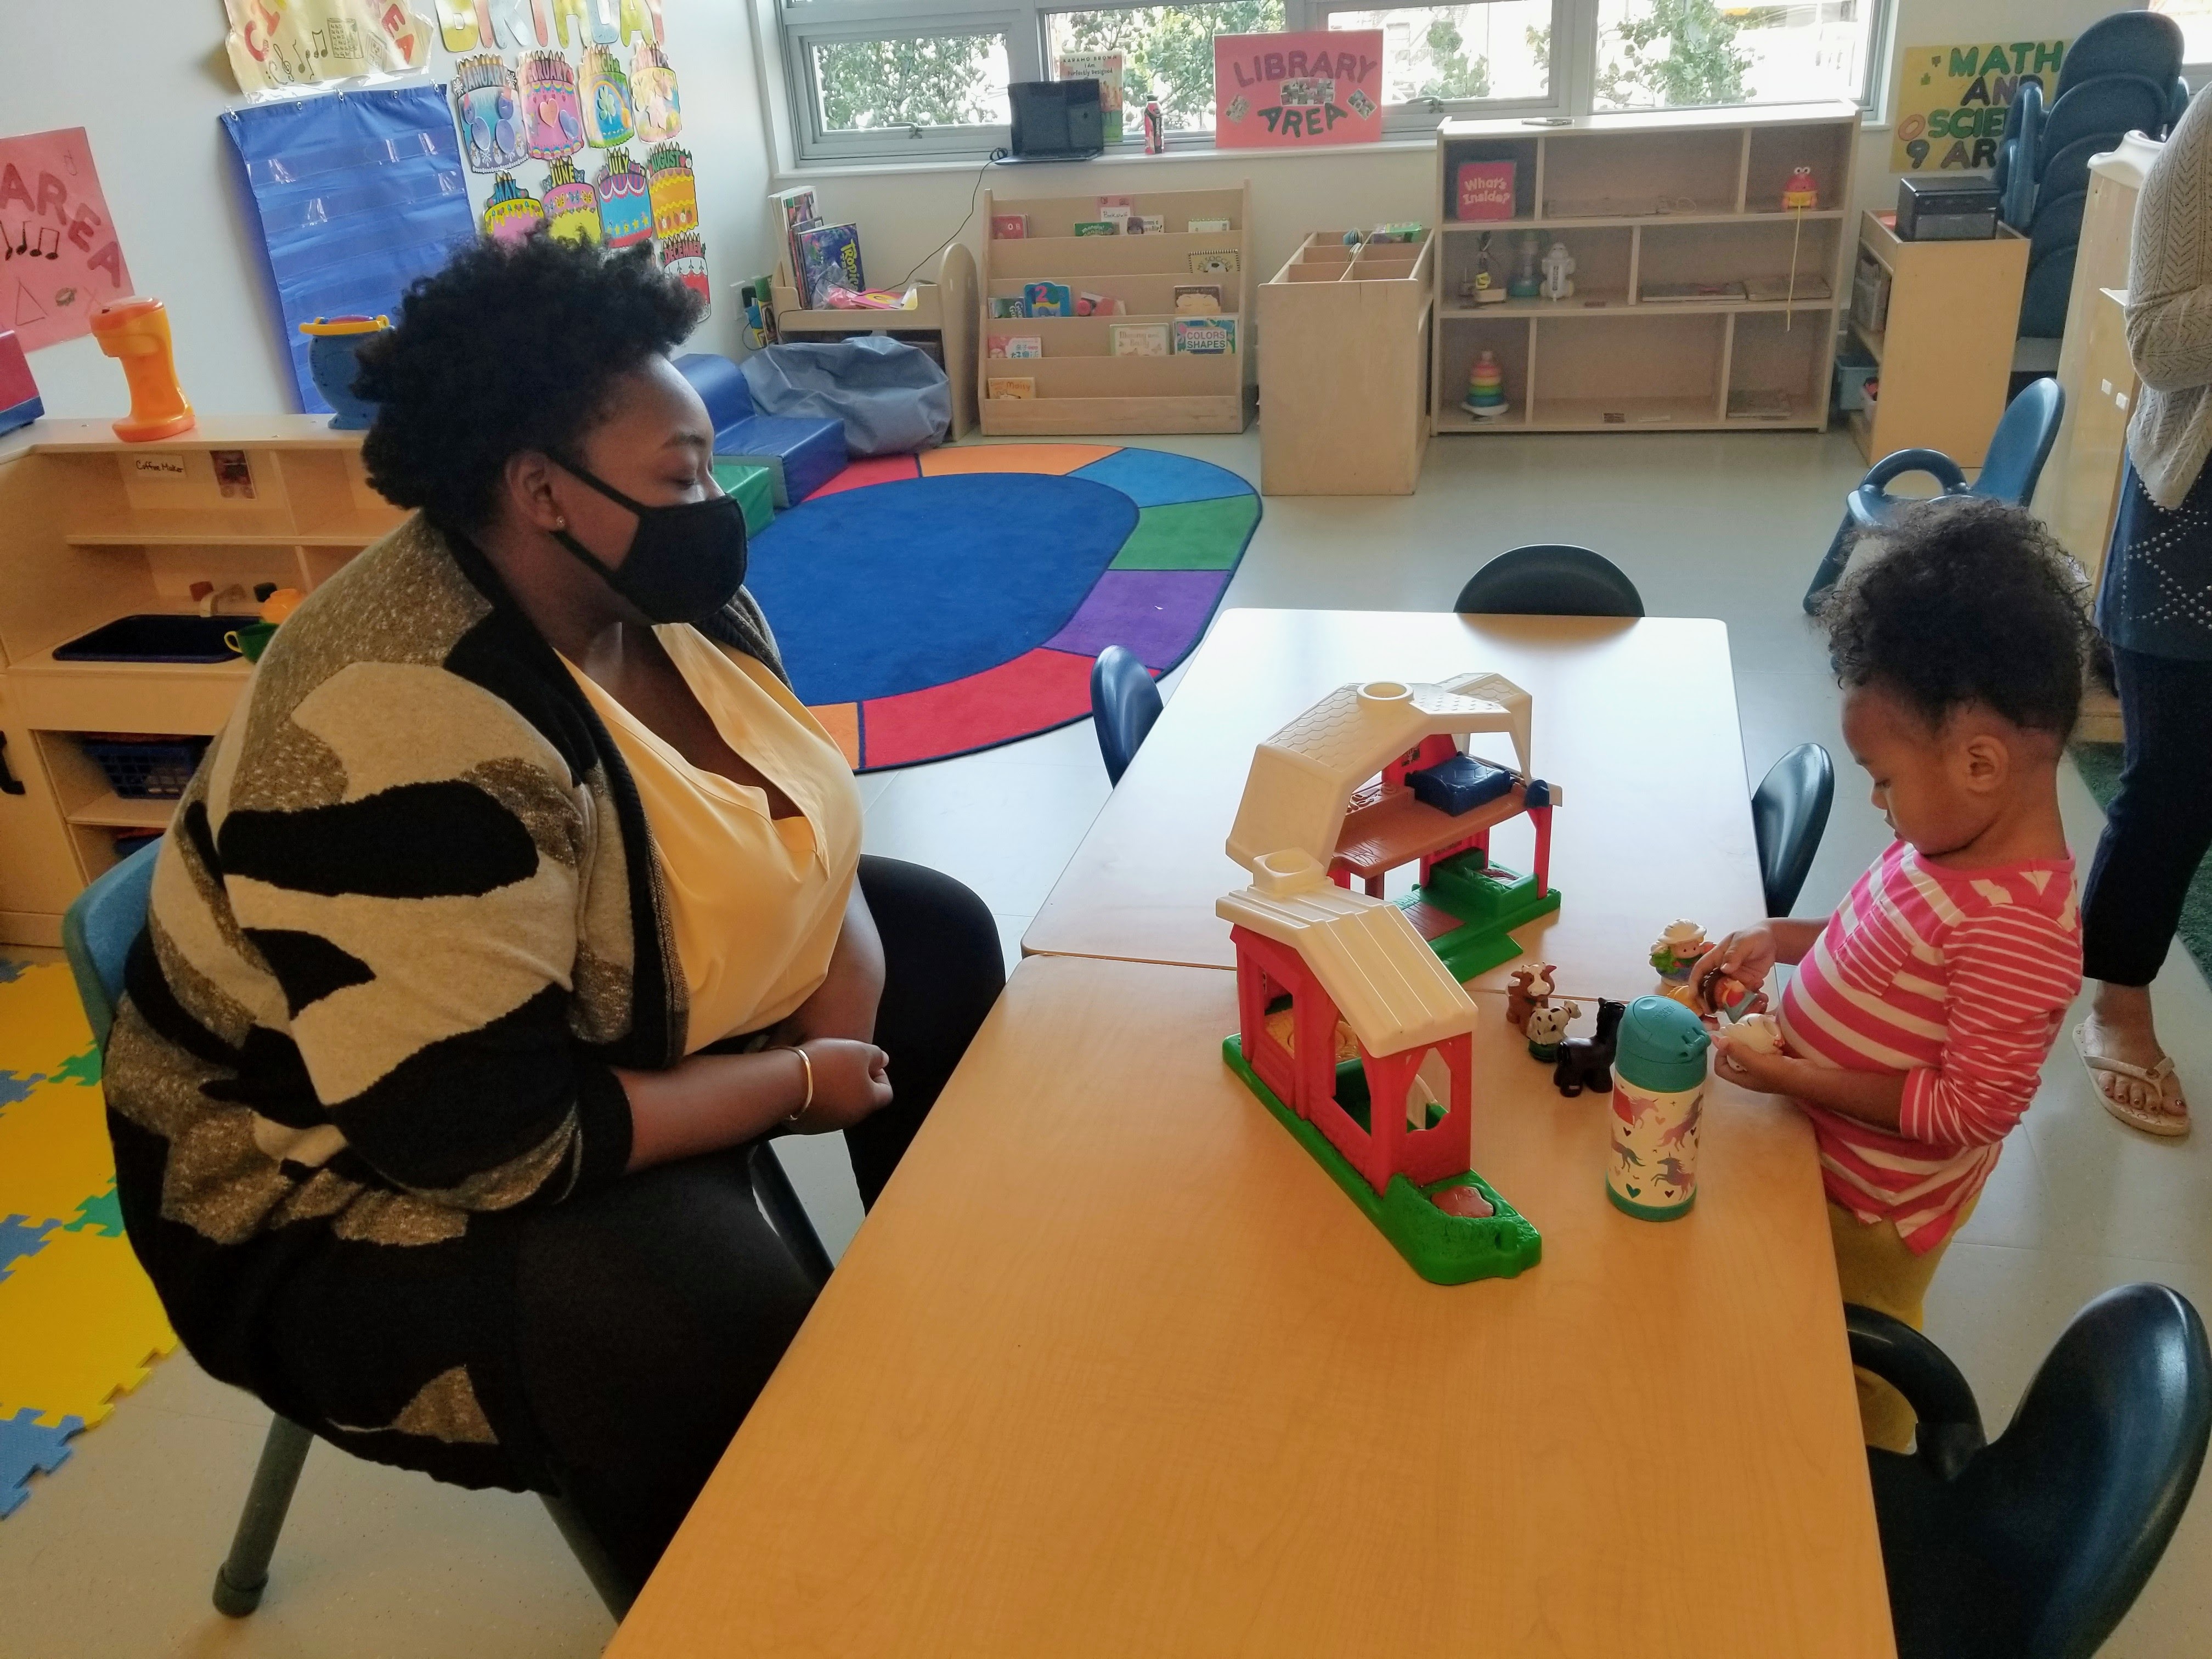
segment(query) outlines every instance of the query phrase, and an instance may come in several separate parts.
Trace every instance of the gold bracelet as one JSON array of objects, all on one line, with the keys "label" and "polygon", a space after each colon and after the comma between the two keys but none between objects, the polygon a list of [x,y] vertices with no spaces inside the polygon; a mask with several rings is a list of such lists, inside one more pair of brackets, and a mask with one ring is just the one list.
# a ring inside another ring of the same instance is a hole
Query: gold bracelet
[{"label": "gold bracelet", "polygon": [[814,1097],[814,1078],[810,1057],[802,1047],[796,1045],[787,1045],[787,1051],[793,1053],[801,1060],[805,1079],[805,1094],[801,1104],[787,1116],[784,1121],[788,1124],[795,1124],[811,1107]]}]

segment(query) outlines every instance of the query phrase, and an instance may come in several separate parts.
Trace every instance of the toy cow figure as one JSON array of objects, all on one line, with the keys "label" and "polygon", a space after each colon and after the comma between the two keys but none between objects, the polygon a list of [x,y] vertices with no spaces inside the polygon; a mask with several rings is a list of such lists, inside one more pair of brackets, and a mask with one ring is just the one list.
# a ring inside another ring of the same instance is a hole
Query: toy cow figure
[{"label": "toy cow figure", "polygon": [[1595,1034],[1588,1038],[1566,1038],[1560,1043],[1553,1075],[1554,1085],[1564,1097],[1577,1097],[1586,1088],[1601,1093],[1610,1093],[1613,1085],[1611,1068],[1615,1055],[1618,1030],[1625,1013],[1626,1003],[1601,998],[1597,1006]]},{"label": "toy cow figure", "polygon": [[1530,1011],[1524,1029],[1531,1057],[1548,1063],[1556,1060],[1570,1024],[1582,1013],[1578,1005],[1570,1000],[1562,1004],[1540,1006]]},{"label": "toy cow figure", "polygon": [[1517,1030],[1526,1031],[1530,1012],[1547,1005],[1554,989],[1554,966],[1547,963],[1514,972],[1509,979],[1506,1018]]}]

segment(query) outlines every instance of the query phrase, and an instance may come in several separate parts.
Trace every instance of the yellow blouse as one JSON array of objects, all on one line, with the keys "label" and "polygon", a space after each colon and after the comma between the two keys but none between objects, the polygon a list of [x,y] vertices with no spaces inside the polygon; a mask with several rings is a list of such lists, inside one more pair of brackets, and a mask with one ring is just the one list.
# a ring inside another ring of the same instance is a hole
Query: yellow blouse
[{"label": "yellow blouse", "polygon": [[655,635],[726,743],[785,793],[802,816],[773,818],[766,792],[696,767],[571,663],[568,666],[630,769],[659,855],[678,951],[690,996],[684,1051],[775,1024],[797,1009],[823,983],[842,926],[861,842],[861,808],[853,775],[835,742],[764,664],[723,651],[688,623],[657,626]]}]

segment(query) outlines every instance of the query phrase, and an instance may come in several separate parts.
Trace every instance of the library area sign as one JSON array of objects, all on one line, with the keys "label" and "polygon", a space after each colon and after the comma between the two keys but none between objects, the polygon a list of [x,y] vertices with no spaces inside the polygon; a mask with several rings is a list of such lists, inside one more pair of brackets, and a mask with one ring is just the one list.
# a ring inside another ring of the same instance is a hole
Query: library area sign
[{"label": "library area sign", "polygon": [[1383,33],[1379,29],[1215,36],[1216,144],[1223,148],[1293,148],[1371,142],[1382,137]]},{"label": "library area sign", "polygon": [[1907,48],[1899,54],[1899,81],[1893,132],[1891,171],[1902,173],[1941,171],[1987,171],[1994,168],[2007,112],[2023,76],[2039,77],[2047,95],[2056,86],[2068,41],[2048,40]]}]

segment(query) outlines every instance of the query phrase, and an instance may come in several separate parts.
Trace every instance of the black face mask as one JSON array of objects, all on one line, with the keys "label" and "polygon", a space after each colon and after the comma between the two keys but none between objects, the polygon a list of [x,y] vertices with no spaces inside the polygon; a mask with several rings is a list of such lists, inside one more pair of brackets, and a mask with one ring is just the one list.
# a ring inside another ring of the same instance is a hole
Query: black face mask
[{"label": "black face mask", "polygon": [[696,502],[657,506],[635,501],[571,461],[552,457],[561,467],[636,516],[637,527],[623,565],[611,568],[564,529],[550,532],[555,539],[655,623],[699,623],[723,608],[738,591],[748,567],[746,532],[741,503],[734,497],[719,496]]}]

